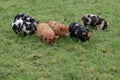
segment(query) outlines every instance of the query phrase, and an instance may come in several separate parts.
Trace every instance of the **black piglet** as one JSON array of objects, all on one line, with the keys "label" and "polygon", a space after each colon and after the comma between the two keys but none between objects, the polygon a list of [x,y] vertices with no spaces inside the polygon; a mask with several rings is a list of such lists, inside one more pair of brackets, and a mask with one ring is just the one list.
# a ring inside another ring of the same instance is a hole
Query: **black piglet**
[{"label": "black piglet", "polygon": [[69,27],[70,36],[73,37],[78,38],[79,41],[85,42],[89,40],[90,40],[92,34],[90,30],[89,30],[83,26],[77,23],[78,22],[74,22],[70,24]]},{"label": "black piglet", "polygon": [[14,18],[14,21],[12,23],[12,27],[13,31],[17,34],[20,33],[24,34],[24,36],[30,35],[34,34],[36,30],[37,22],[34,18],[25,14],[19,13],[21,14],[17,14]]}]

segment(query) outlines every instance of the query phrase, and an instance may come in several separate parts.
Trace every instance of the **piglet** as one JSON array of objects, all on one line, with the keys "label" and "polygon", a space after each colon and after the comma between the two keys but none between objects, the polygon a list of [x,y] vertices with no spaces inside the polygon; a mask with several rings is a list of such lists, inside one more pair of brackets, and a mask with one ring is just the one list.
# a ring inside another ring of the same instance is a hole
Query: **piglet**
[{"label": "piglet", "polygon": [[49,26],[47,23],[39,23],[37,29],[37,33],[40,38],[48,44],[52,45],[56,45],[56,39],[57,37],[54,32]]},{"label": "piglet", "polygon": [[51,21],[47,22],[48,24],[52,29],[55,33],[56,36],[62,37],[66,37],[68,34],[68,27],[67,27],[63,24],[59,23],[55,21]]}]

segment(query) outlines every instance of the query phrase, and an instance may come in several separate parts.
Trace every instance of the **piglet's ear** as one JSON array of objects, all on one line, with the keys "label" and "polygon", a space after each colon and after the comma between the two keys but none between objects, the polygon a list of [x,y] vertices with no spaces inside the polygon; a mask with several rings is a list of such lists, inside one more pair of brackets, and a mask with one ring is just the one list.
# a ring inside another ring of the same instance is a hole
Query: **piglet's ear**
[{"label": "piglet's ear", "polygon": [[56,36],[56,39],[60,37],[58,36]]},{"label": "piglet's ear", "polygon": [[88,32],[88,37],[90,38],[92,36],[92,32]]}]

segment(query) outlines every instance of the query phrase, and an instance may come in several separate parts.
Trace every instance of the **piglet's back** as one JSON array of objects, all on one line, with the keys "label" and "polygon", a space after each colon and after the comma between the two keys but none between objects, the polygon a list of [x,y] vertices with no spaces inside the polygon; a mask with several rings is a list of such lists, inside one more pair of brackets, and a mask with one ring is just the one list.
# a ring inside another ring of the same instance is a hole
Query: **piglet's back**
[{"label": "piglet's back", "polygon": [[52,36],[56,36],[55,35],[53,31],[49,26],[49,25],[45,23],[41,23],[39,24],[38,25],[37,29],[37,33],[40,37],[43,36],[50,36],[48,37]]},{"label": "piglet's back", "polygon": [[55,21],[49,21],[48,23],[49,25],[55,33],[57,37],[58,36],[63,37],[67,36],[68,32],[68,30],[67,26],[66,26],[63,24],[59,23]]}]

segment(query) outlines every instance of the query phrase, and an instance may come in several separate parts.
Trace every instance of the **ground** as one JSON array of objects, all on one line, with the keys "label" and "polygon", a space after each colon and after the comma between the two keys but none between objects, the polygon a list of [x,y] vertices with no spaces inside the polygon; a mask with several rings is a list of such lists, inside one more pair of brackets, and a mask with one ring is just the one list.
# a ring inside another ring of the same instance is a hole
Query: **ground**
[{"label": "ground", "polygon": [[[120,78],[120,0],[0,0],[0,80],[119,80]],[[81,17],[86,14],[89,13],[99,15],[106,19],[109,23],[109,25],[107,29],[103,31],[101,30],[95,31],[97,30],[89,28],[92,30],[92,37],[90,41],[86,42],[82,42],[78,43],[75,39],[70,38],[69,36],[65,38],[59,38],[57,41],[57,45],[55,46],[51,46],[46,44],[41,40],[40,40],[36,34],[35,34],[31,36],[24,37],[17,35],[13,32],[12,27],[11,25],[14,17],[14,16],[19,13],[24,13],[34,17],[35,19],[40,21],[41,22],[46,22],[50,20],[54,20],[58,22],[63,23],[68,26],[69,26],[69,24],[75,21],[80,22],[82,25]],[[66,19],[66,21],[62,20]]]}]

